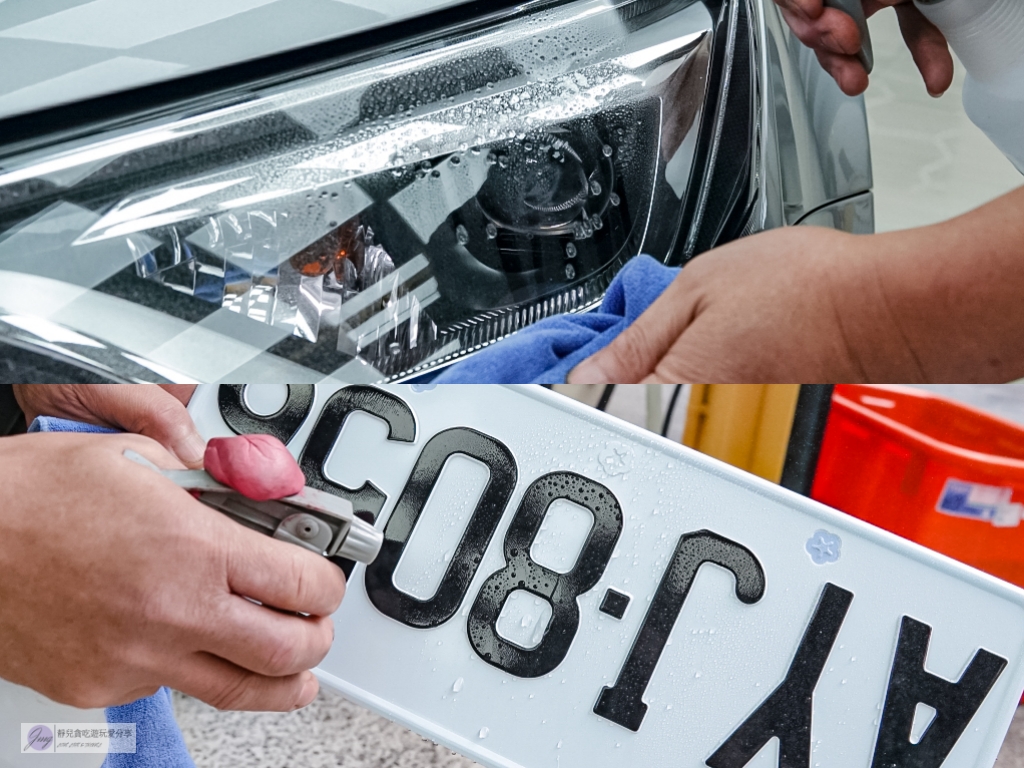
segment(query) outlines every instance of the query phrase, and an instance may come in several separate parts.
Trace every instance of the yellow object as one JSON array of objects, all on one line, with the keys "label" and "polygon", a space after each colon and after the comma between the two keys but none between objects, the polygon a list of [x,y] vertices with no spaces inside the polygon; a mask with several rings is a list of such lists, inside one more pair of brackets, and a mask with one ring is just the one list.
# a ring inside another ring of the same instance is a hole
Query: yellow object
[{"label": "yellow object", "polygon": [[776,483],[781,479],[800,389],[799,385],[745,385],[703,384],[693,386],[689,404],[683,444]]}]

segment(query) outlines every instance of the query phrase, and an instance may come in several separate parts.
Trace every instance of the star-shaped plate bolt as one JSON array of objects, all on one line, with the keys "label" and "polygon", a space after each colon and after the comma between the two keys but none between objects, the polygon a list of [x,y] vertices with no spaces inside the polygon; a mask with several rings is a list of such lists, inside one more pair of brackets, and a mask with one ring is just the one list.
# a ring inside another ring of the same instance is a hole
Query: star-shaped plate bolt
[{"label": "star-shaped plate bolt", "polygon": [[817,530],[805,545],[806,550],[815,564],[822,565],[839,561],[841,554],[841,539],[836,535],[824,530]]}]

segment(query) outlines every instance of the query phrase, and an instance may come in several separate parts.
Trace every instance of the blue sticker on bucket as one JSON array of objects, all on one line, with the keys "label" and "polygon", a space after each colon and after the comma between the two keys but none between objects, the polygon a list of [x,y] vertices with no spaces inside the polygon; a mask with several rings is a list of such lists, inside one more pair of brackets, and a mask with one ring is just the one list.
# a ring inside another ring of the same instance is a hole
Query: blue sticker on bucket
[{"label": "blue sticker on bucket", "polygon": [[945,484],[936,507],[937,511],[952,516],[967,518],[990,523],[997,527],[1016,527],[1021,521],[1021,505],[1012,503],[1011,499],[1013,492],[1013,488],[992,486],[948,478]]}]

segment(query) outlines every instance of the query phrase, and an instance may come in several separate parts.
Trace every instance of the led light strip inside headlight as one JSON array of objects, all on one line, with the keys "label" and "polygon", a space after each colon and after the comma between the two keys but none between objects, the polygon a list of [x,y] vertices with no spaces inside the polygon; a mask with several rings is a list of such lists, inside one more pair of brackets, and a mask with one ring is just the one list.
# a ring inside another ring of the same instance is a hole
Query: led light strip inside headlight
[{"label": "led light strip inside headlight", "polygon": [[92,359],[95,369],[126,378],[229,380],[240,378],[397,380],[449,363],[547,316],[591,308],[626,261],[644,251],[666,259],[676,245],[702,120],[715,32],[731,9],[697,1],[534,2],[497,23],[275,87],[242,104],[3,161],[0,173],[0,339]]}]

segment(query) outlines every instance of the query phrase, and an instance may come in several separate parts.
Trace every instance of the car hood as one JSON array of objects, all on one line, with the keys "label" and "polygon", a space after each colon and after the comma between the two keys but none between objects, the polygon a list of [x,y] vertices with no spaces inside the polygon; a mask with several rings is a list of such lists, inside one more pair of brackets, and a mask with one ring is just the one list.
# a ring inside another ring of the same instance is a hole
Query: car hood
[{"label": "car hood", "polygon": [[467,2],[463,0],[159,0],[0,0],[0,119],[214,69],[376,28]]}]

